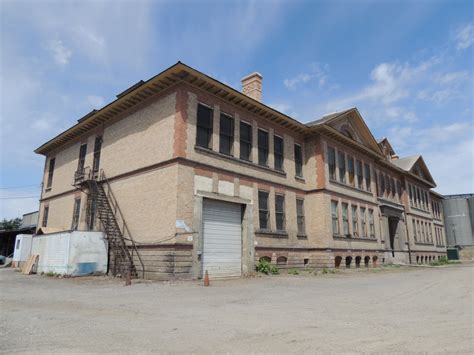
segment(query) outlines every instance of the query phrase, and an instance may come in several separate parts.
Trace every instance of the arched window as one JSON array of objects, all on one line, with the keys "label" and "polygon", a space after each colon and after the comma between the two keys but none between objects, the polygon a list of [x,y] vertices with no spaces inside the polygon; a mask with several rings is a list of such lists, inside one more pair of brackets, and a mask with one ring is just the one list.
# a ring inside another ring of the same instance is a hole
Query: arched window
[{"label": "arched window", "polygon": [[335,259],[335,268],[339,268],[342,261],[342,257],[340,256],[336,256]]},{"label": "arched window", "polygon": [[287,263],[287,258],[283,256],[281,256],[277,258],[277,265],[286,265]]},{"label": "arched window", "polygon": [[347,256],[345,259],[346,268],[350,268],[351,266],[352,258],[351,256]]},{"label": "arched window", "polygon": [[370,256],[366,256],[364,259],[364,261],[365,267],[369,267],[370,260]]}]

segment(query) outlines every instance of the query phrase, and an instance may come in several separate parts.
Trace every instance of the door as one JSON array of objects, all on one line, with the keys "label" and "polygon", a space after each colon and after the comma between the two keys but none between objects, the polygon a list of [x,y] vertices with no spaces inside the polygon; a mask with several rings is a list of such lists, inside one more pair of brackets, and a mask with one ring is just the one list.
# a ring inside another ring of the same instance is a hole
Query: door
[{"label": "door", "polygon": [[237,204],[213,200],[204,199],[203,214],[203,253],[202,257],[203,263],[203,275],[207,269],[210,278],[241,276],[242,270],[242,242],[241,205]]},{"label": "door", "polygon": [[397,231],[398,227],[399,219],[398,217],[388,217],[389,234],[391,253],[394,258],[395,254],[394,250],[396,246],[395,245],[395,238]]}]

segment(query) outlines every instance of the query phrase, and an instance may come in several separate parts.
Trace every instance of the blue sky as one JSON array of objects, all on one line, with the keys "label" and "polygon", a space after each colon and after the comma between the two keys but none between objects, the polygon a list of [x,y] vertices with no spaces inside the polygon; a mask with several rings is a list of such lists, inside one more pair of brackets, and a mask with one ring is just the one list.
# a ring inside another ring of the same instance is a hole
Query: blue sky
[{"label": "blue sky", "polygon": [[448,194],[474,192],[473,177],[474,125],[473,119],[474,5],[469,1],[200,1],[2,1],[1,5],[0,200],[0,218],[11,218],[37,209],[44,158],[33,153],[34,149],[66,128],[92,109],[101,107],[130,85],[141,79],[147,79],[179,60],[240,90],[240,78],[257,70],[264,75],[263,101],[305,123],[324,114],[356,105],[376,137],[388,136],[399,156],[422,154],[438,184],[437,191]]}]

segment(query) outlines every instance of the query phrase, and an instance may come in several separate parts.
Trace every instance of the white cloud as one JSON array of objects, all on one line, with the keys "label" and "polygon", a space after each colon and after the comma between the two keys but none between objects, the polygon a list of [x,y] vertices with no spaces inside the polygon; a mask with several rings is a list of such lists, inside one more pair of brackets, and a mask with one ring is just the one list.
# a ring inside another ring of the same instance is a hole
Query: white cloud
[{"label": "white cloud", "polygon": [[288,89],[292,90],[296,89],[296,87],[309,82],[313,80],[317,80],[320,87],[324,86],[327,80],[328,74],[328,65],[319,63],[312,63],[311,66],[310,71],[306,73],[301,73],[292,78],[284,80],[284,84]]},{"label": "white cloud", "polygon": [[62,65],[67,65],[72,55],[72,51],[65,46],[61,40],[54,40],[49,42],[49,48],[52,53],[54,59],[57,64]]},{"label": "white cloud", "polygon": [[472,24],[467,24],[458,28],[455,34],[456,48],[459,50],[464,50],[472,46],[474,42],[474,25]]},{"label": "white cloud", "polygon": [[289,114],[291,107],[289,104],[283,103],[269,103],[268,106],[273,108],[278,111],[287,114]]},{"label": "white cloud", "polygon": [[470,75],[468,71],[455,71],[457,72],[452,72],[440,74],[437,75],[434,80],[437,83],[441,85],[447,85],[458,84],[461,82],[470,78]]},{"label": "white cloud", "polygon": [[100,96],[92,95],[88,95],[86,99],[87,104],[93,108],[94,109],[102,108],[105,102],[105,101],[104,97]]}]

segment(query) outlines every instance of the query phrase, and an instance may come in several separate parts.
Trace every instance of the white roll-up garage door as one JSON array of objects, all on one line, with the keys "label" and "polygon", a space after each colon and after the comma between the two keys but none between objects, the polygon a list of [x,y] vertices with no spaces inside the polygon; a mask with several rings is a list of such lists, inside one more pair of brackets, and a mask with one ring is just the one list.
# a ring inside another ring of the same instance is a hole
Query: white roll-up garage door
[{"label": "white roll-up garage door", "polygon": [[242,243],[241,232],[241,205],[237,204],[205,199],[203,209],[203,273],[207,270],[210,278],[241,276]]}]

